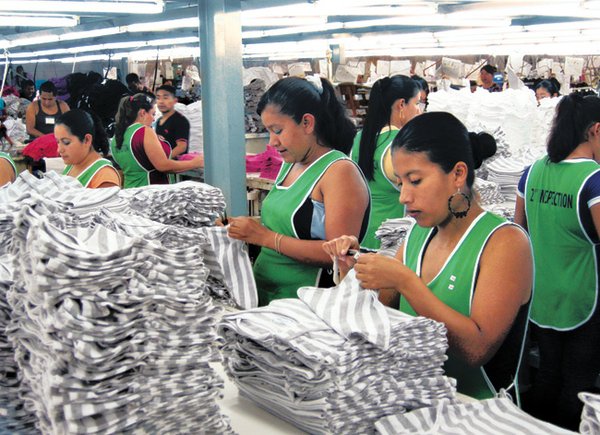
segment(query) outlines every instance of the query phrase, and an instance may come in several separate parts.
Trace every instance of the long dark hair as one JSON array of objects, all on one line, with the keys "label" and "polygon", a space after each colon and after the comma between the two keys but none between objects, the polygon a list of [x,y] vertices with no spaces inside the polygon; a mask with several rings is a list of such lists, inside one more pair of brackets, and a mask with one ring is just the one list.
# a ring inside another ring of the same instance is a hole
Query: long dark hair
[{"label": "long dark hair", "polygon": [[261,97],[257,109],[259,116],[268,105],[276,106],[281,113],[291,117],[299,125],[305,114],[312,114],[315,118],[315,132],[318,143],[346,153],[350,151],[356,131],[354,125],[347,115],[345,108],[338,98],[333,87],[328,80],[321,78],[322,91],[307,80],[297,77],[288,77],[280,80],[271,86],[265,94]]},{"label": "long dark hair", "polygon": [[125,131],[134,122],[138,115],[139,110],[143,109],[147,111],[150,111],[154,105],[155,100],[153,96],[143,93],[139,93],[132,96],[126,96],[121,99],[115,120],[115,137],[117,149],[121,148],[123,144]]},{"label": "long dark hair", "polygon": [[600,99],[596,96],[589,96],[583,97],[575,93],[563,97],[557,106],[552,126],[547,143],[547,151],[550,161],[556,163],[563,160],[582,143],[588,140],[587,134],[590,127],[596,122],[600,122]]},{"label": "long dark hair", "polygon": [[365,120],[360,139],[359,165],[368,180],[373,180],[374,174],[374,155],[378,138],[381,130],[384,126],[389,125],[393,105],[397,100],[402,99],[407,102],[418,94],[421,88],[413,79],[403,75],[396,75],[391,77],[386,77],[376,81],[371,90],[370,94],[366,120]]},{"label": "long dark hair", "polygon": [[76,136],[82,143],[88,133],[92,136],[92,144],[94,149],[106,157],[109,150],[109,143],[108,138],[101,121],[98,116],[80,109],[73,109],[59,116],[56,121],[56,125],[63,125],[68,128],[72,135]]},{"label": "long dark hair", "polygon": [[471,188],[474,181],[474,170],[480,167],[484,160],[494,155],[496,151],[496,141],[492,136],[486,133],[470,133],[462,123],[452,114],[445,112],[429,112],[414,118],[403,127],[394,140],[392,146],[393,151],[402,148],[410,152],[426,152],[430,161],[440,166],[446,173],[450,173],[458,162],[464,162],[467,167],[467,187]]}]

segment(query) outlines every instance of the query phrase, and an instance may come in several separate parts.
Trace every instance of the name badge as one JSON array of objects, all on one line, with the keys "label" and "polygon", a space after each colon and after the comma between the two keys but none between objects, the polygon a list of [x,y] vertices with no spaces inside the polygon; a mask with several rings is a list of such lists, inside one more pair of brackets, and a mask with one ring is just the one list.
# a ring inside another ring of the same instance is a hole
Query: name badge
[{"label": "name badge", "polygon": [[45,119],[45,123],[47,124],[54,125],[55,123],[55,118],[53,117],[46,117]]}]

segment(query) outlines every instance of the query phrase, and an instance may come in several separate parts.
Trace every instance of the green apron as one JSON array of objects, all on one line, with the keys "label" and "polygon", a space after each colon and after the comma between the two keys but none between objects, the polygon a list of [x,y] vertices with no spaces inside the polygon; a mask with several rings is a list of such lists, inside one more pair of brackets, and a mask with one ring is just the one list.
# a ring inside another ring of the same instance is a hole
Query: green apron
[{"label": "green apron", "polygon": [[[289,237],[298,238],[293,222],[294,215],[300,207],[310,196],[315,186],[329,167],[336,161],[347,158],[341,151],[332,150],[322,156],[308,167],[290,186],[284,187],[281,184],[294,164],[284,162],[272,189],[264,200],[261,211],[262,223],[271,230]],[[289,298],[296,298],[298,289],[303,286],[315,286],[319,279],[322,268],[301,263],[266,247],[262,247],[259,255],[254,264],[254,275],[258,289],[259,305],[263,306],[276,299]]]},{"label": "green apron", "polygon": [[[399,130],[389,130],[379,134],[374,155],[374,165],[373,180],[368,181],[371,198],[371,213],[368,227],[364,238],[361,244],[365,247],[373,249],[380,249],[380,241],[375,238],[375,233],[385,219],[400,218],[404,216],[404,206],[398,202],[400,194],[398,187],[385,175],[384,168],[384,158]],[[358,163],[359,159],[361,132],[356,136],[351,153],[352,160]]]},{"label": "green apron", "polygon": [[582,189],[587,179],[600,170],[600,166],[594,160],[568,160],[553,164],[545,157],[532,165],[526,183],[524,200],[528,228],[532,243],[535,269],[534,289],[531,313],[531,320],[539,326],[559,330],[571,330],[585,323],[593,313],[597,303],[598,281],[598,273],[597,244],[590,240],[582,225],[580,207],[587,207],[587,204],[579,204]]},{"label": "green apron", "polygon": [[[487,241],[496,229],[508,224],[506,220],[488,212],[482,212],[471,225],[463,236],[439,273],[427,286],[435,296],[448,306],[466,316],[470,315],[480,257]],[[447,375],[457,380],[457,388],[460,393],[479,399],[493,398],[496,392],[488,378],[483,367],[470,367],[456,358],[450,357],[447,361],[444,368]],[[421,266],[426,246],[433,234],[434,228],[423,228],[415,224],[406,239],[404,253],[404,264],[420,276],[421,272]],[[400,300],[400,310],[405,313],[416,316],[417,314],[404,297]]]},{"label": "green apron", "polygon": [[[103,158],[94,162],[87,168],[75,178],[85,187],[87,187],[95,175],[103,168],[107,166],[112,167],[112,163],[108,160]],[[62,175],[68,175],[72,168],[72,165],[67,165],[63,171]]]}]

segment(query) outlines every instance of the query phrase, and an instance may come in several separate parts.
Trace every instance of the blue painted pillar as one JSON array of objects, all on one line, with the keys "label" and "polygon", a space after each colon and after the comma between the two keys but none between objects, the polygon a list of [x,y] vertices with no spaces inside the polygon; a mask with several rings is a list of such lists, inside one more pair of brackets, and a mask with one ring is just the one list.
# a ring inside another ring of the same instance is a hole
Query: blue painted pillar
[{"label": "blue painted pillar", "polygon": [[200,64],[201,68],[205,177],[206,182],[223,190],[228,207],[228,213],[233,216],[248,214],[246,191],[244,106],[242,72],[241,5],[240,0],[198,0],[200,24],[199,32],[201,53]]}]

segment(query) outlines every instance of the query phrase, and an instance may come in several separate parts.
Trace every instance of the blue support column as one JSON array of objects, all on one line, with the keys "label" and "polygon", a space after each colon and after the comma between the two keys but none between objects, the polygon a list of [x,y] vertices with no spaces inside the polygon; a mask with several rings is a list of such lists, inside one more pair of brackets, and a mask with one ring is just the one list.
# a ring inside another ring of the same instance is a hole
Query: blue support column
[{"label": "blue support column", "polygon": [[240,0],[198,0],[200,24],[199,33],[200,37],[204,150],[205,166],[205,181],[223,190],[227,203],[229,214],[233,216],[248,214],[246,190],[244,106],[242,72],[241,5]]}]

